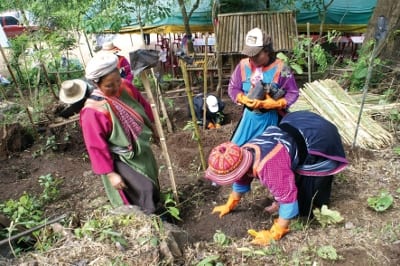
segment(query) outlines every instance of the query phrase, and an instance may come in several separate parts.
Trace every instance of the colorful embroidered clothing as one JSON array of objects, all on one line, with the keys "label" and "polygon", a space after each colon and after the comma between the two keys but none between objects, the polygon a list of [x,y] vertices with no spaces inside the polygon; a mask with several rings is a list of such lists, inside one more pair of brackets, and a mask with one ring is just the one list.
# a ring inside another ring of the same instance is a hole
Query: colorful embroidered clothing
[{"label": "colorful embroidered clothing", "polygon": [[[297,111],[286,115],[278,126],[270,126],[259,136],[246,143],[244,147],[254,152],[253,172],[253,176],[259,178],[261,183],[270,190],[271,193],[280,204],[279,215],[284,218],[290,219],[298,214],[297,190],[295,177],[295,173],[302,175],[313,176],[328,176],[333,175],[343,170],[348,165],[337,128],[330,122],[315,114],[307,111]],[[233,190],[237,192],[244,193],[250,190],[250,184],[254,178],[246,175],[233,184]],[[288,125],[292,128],[287,130]]]},{"label": "colorful embroidered clothing", "polygon": [[[150,139],[152,135],[151,124],[153,117],[149,118],[146,111],[151,111],[149,104],[147,102],[133,86],[127,86],[127,81],[121,83],[121,86],[118,97],[107,97],[99,90],[95,90],[87,101],[80,114],[80,121],[86,146],[94,173],[102,175],[108,196],[115,199],[116,190],[111,187],[105,174],[115,171],[115,160],[116,158],[130,167],[135,171],[147,177],[154,185],[158,187],[158,173],[157,164],[150,146]],[[123,201],[118,201],[113,205],[117,205]]]},{"label": "colorful embroidered clothing", "polygon": [[[277,59],[268,66],[257,68],[250,61],[248,57],[244,59],[242,59],[232,74],[228,89],[228,93],[231,99],[236,103],[236,98],[239,93],[243,93],[247,95],[252,87],[253,87],[261,80],[265,83],[275,83],[277,84],[286,91],[285,97],[287,104],[287,108],[291,105],[298,99],[299,91],[293,75],[280,59]],[[266,110],[259,112],[244,108],[243,115],[232,137],[231,141],[240,146],[256,136],[262,134],[267,127],[271,125],[277,125],[278,121],[278,110]]]}]

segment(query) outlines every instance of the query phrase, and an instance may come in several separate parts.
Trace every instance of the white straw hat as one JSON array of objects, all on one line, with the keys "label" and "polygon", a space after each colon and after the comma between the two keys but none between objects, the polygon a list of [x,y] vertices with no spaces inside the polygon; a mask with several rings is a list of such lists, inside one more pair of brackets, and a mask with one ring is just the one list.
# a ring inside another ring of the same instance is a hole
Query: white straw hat
[{"label": "white straw hat", "polygon": [[87,83],[84,81],[79,79],[75,79],[73,80],[68,80],[64,81],[61,85],[61,89],[59,95],[60,100],[65,103],[70,104],[77,102],[82,99],[84,98],[86,91],[87,87]]}]

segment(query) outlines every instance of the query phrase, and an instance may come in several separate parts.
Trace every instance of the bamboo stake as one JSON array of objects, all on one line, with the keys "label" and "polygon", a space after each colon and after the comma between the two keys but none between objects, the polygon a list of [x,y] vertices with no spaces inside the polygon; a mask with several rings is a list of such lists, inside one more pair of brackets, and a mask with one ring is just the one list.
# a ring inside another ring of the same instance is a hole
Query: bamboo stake
[{"label": "bamboo stake", "polygon": [[170,160],[166,143],[166,141],[160,120],[160,119],[155,102],[154,97],[152,93],[150,84],[149,80],[147,76],[146,70],[145,70],[141,72],[141,79],[149,100],[155,120],[156,129],[159,135],[160,139],[160,143],[162,150],[165,161],[166,159],[167,167],[168,171],[172,188],[174,197],[176,203],[179,203],[179,198],[177,192],[176,184],[173,171],[172,164]]},{"label": "bamboo stake", "polygon": [[205,52],[204,56],[203,75],[203,118],[203,129],[205,129],[207,127],[206,122],[206,116],[207,108],[206,103],[207,91],[208,83],[207,85],[208,74],[207,76],[208,68],[208,34],[207,32],[205,39]]},{"label": "bamboo stake", "polygon": [[160,107],[163,115],[163,117],[166,121],[167,127],[168,132],[172,134],[173,130],[171,122],[168,116],[168,115],[163,98],[161,91],[160,86],[156,77],[155,78],[154,70],[155,69],[151,68],[151,73],[157,89],[158,99],[160,103]]},{"label": "bamboo stake", "polygon": [[186,64],[183,59],[179,59],[179,63],[181,68],[184,81],[185,85],[185,88],[188,100],[190,110],[196,138],[196,140],[198,144],[199,153],[202,166],[202,168],[205,172],[206,168],[206,164],[204,155],[203,148],[201,141],[201,138],[198,125],[197,126],[197,121],[194,109],[192,93],[190,86],[188,74]]}]

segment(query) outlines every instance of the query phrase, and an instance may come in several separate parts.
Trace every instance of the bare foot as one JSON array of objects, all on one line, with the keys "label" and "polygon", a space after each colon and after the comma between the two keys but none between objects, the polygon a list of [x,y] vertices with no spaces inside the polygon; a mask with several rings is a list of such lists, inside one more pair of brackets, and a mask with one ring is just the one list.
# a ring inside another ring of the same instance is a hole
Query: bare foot
[{"label": "bare foot", "polygon": [[264,208],[264,211],[268,212],[270,214],[274,214],[272,213],[278,212],[279,208],[279,203],[274,201],[271,205]]}]

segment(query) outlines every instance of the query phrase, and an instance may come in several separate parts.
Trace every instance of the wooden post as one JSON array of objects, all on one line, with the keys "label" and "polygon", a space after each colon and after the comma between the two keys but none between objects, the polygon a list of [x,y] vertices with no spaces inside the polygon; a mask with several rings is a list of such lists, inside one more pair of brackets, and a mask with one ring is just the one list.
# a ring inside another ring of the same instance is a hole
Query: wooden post
[{"label": "wooden post", "polygon": [[198,143],[198,147],[200,155],[201,164],[204,171],[206,170],[206,163],[204,155],[203,148],[201,141],[201,138],[198,125],[197,123],[197,119],[195,113],[193,101],[192,92],[190,87],[189,78],[185,61],[181,59],[179,59],[179,64],[180,64],[183,77],[185,85],[185,89],[187,96],[190,110],[193,124],[197,143]]},{"label": "wooden post", "polygon": [[166,161],[171,184],[176,204],[177,203],[179,203],[179,197],[178,197],[176,185],[173,171],[172,166],[168,152],[166,141],[160,120],[160,119],[157,108],[155,102],[154,97],[152,93],[150,84],[149,80],[147,76],[147,71],[145,70],[141,72],[141,76],[142,82],[149,100],[151,106],[155,121],[156,129],[159,135],[160,139],[160,144],[162,149],[163,155]]},{"label": "wooden post", "polygon": [[168,132],[171,133],[173,132],[173,128],[166,109],[164,101],[162,95],[161,91],[160,86],[156,77],[155,78],[154,70],[155,69],[151,68],[151,73],[154,81],[156,85],[158,97],[160,104],[161,111],[163,115],[163,117],[166,121],[167,127]]}]

